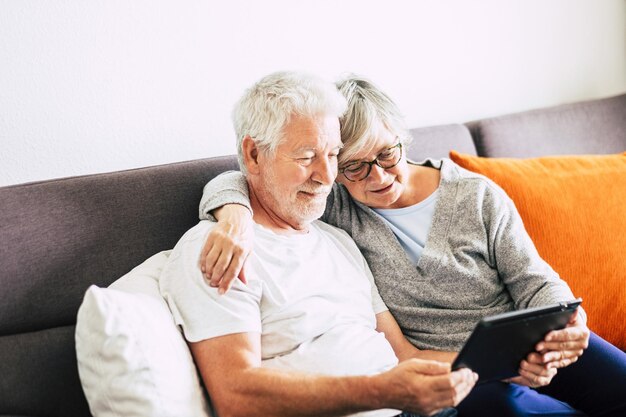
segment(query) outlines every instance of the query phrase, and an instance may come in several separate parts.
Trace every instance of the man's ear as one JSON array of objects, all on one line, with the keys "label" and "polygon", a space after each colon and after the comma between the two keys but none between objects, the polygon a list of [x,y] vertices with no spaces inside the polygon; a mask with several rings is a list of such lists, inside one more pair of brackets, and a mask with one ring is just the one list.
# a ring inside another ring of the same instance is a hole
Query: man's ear
[{"label": "man's ear", "polygon": [[242,141],[243,161],[249,174],[259,174],[259,162],[258,160],[260,152],[258,147],[253,139],[247,134]]}]

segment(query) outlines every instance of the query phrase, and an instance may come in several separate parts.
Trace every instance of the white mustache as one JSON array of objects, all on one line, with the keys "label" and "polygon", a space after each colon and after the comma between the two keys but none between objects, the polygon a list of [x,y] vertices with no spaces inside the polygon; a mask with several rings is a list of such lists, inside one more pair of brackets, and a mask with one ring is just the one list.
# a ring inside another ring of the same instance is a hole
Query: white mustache
[{"label": "white mustache", "polygon": [[332,188],[329,186],[316,186],[314,187],[309,186],[299,189],[299,191],[304,192],[311,194],[323,194],[328,195],[330,192]]}]

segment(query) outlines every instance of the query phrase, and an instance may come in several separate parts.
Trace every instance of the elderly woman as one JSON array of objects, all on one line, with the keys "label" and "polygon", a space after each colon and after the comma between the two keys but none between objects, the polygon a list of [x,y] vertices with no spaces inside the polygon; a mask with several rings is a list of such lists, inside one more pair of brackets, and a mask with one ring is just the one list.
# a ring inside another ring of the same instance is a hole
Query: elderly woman
[{"label": "elderly woman", "polygon": [[[381,296],[400,326],[405,337],[419,350],[420,358],[452,362],[476,323],[484,316],[574,299],[568,286],[538,254],[513,203],[503,190],[487,178],[460,168],[448,159],[438,160],[428,159],[418,163],[407,160],[405,149],[411,138],[393,101],[373,84],[362,78],[351,77],[338,83],[338,88],[348,101],[348,110],[341,121],[342,148],[338,160],[338,176],[322,220],[345,230],[356,242],[369,264]],[[564,330],[550,332],[520,365],[518,378],[478,385],[458,407],[461,416],[527,416],[626,415],[626,355],[588,330],[584,313],[581,309]],[[202,267],[211,283],[225,292],[236,275],[245,281],[245,269],[240,273],[251,244],[251,220],[245,178],[238,173],[225,173],[206,185],[201,207],[201,217],[210,218],[212,212],[219,220],[219,225],[207,239]],[[315,151],[298,159],[301,164],[315,163]]]}]

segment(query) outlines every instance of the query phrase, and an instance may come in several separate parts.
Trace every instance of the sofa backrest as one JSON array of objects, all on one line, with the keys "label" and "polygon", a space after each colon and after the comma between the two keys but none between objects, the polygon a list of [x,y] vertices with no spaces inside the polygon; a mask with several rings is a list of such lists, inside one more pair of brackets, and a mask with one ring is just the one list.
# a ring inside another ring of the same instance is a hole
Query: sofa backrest
[{"label": "sofa backrest", "polygon": [[235,156],[227,156],[112,173],[46,181],[0,188],[0,321],[0,415],[73,417],[90,415],[78,378],[74,344],[74,328],[77,310],[89,285],[106,286],[155,253],[173,247],[182,234],[198,221],[198,206],[204,184],[220,172],[238,168]]},{"label": "sofa backrest", "polygon": [[446,125],[417,128],[409,130],[413,137],[413,142],[408,146],[407,154],[409,158],[415,161],[419,161],[428,158],[447,158],[451,149],[455,150],[462,153],[476,155],[476,149],[469,130],[466,126],[459,124]]},{"label": "sofa backrest", "polygon": [[469,124],[479,156],[492,157],[520,157],[525,158],[551,155],[596,154],[620,153],[626,150],[626,93],[619,96],[569,104],[480,120]]}]

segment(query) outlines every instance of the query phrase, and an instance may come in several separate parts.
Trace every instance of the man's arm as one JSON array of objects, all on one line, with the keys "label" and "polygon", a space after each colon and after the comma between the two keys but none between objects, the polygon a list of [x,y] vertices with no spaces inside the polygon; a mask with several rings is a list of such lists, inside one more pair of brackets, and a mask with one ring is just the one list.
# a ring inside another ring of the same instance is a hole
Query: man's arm
[{"label": "man's arm", "polygon": [[191,350],[216,410],[221,417],[242,416],[337,416],[369,410],[389,408],[406,410],[422,414],[430,414],[435,411],[458,404],[467,394],[475,382],[473,374],[466,370],[442,375],[435,363],[414,360],[405,362],[389,371],[373,376],[334,377],[276,370],[261,367],[260,335],[255,333],[239,333],[190,344]]}]

